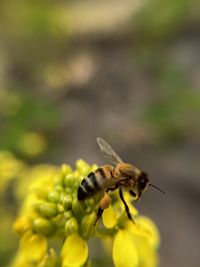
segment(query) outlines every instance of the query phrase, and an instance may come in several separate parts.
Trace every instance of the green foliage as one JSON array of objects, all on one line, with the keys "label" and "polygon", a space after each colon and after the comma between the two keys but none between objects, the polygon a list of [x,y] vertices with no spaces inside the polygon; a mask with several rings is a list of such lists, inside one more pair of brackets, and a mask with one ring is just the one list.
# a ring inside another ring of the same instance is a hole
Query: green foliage
[{"label": "green foliage", "polygon": [[[38,99],[38,96],[25,93],[18,94],[17,95],[15,91],[11,92],[7,91],[2,97],[2,99],[0,94],[0,100],[4,104],[1,106],[2,112],[3,110],[1,117],[3,121],[2,128],[2,135],[0,141],[0,145],[3,149],[12,151],[25,156],[29,156],[23,148],[23,140],[29,132],[35,132],[41,134],[41,137],[47,140],[47,143],[51,132],[55,130],[59,121],[59,111],[57,107],[51,102],[46,102],[43,98]],[[42,143],[37,145],[42,146]],[[29,149],[31,150],[31,144]]]},{"label": "green foliage", "polygon": [[147,1],[143,7],[133,19],[134,21],[134,27],[138,33],[148,38],[160,38],[163,42],[167,36],[173,35],[181,28],[189,22],[189,21],[197,19],[199,15],[199,12],[194,12],[194,10],[198,10],[200,4],[195,0],[180,0],[172,1],[174,0],[165,1],[155,0]]}]

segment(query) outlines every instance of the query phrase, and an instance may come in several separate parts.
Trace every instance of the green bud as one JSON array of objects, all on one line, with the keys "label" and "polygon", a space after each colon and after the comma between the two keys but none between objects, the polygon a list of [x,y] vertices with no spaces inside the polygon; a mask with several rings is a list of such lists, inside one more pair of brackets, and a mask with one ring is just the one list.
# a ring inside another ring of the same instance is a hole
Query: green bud
[{"label": "green bud", "polygon": [[64,226],[63,225],[64,222],[65,224],[65,218],[64,220],[63,214],[58,214],[57,216],[51,219],[54,224],[58,227]]},{"label": "green bud", "polygon": [[66,174],[72,173],[72,169],[69,165],[65,164],[63,164],[61,168],[61,172],[63,176],[68,175]]},{"label": "green bud", "polygon": [[51,191],[48,193],[48,200],[51,202],[56,203],[60,200],[61,194],[59,191],[55,190]]},{"label": "green bud", "polygon": [[84,213],[85,208],[86,208],[84,203],[83,201],[79,201],[77,200],[79,199],[75,198],[72,203],[72,211],[76,216],[80,215],[83,211]]},{"label": "green bud", "polygon": [[67,174],[64,178],[64,183],[65,187],[69,187],[69,189],[72,185],[73,187],[74,180],[75,180],[73,175],[74,174],[71,173]]},{"label": "green bud", "polygon": [[73,189],[70,187],[66,187],[65,190],[65,194],[69,194],[70,195],[71,194]]},{"label": "green bud", "polygon": [[97,217],[96,212],[93,212],[88,215],[84,216],[81,223],[81,233],[83,237],[83,238],[87,239],[94,235],[95,230],[95,226],[94,224],[95,222]]},{"label": "green bud", "polygon": [[55,185],[54,187],[54,191],[55,190],[59,192],[62,193],[64,189],[62,185]]},{"label": "green bud", "polygon": [[65,212],[64,211],[64,209],[63,205],[59,204],[58,203],[57,209],[58,207],[58,212],[61,213]]},{"label": "green bud", "polygon": [[54,179],[54,187],[58,185],[62,187],[63,185],[63,177],[60,175],[58,176]]},{"label": "green bud", "polygon": [[62,200],[62,203],[65,210],[70,210],[72,206],[72,197],[69,195],[65,195]]},{"label": "green bud", "polygon": [[96,204],[93,197],[86,199],[85,202],[87,207],[92,207],[90,208],[94,207],[95,203]]},{"label": "green bud", "polygon": [[80,179],[76,179],[73,185],[73,189],[77,190],[81,182]]},{"label": "green bud", "polygon": [[89,168],[90,167],[84,160],[80,159],[76,161],[76,167],[78,171],[82,171],[83,168]]},{"label": "green bud", "polygon": [[58,209],[56,204],[52,203],[44,202],[45,203],[41,203],[37,204],[36,209],[40,214],[42,216],[48,218],[55,217],[58,213]]},{"label": "green bud", "polygon": [[84,160],[80,159],[76,161],[76,167],[78,171],[79,171],[82,176],[83,174],[83,177],[87,176],[90,171],[90,165],[87,164]]},{"label": "green bud", "polygon": [[81,180],[85,177],[77,170],[75,170],[73,173],[75,180]]},{"label": "green bud", "polygon": [[90,206],[86,208],[86,213],[88,214],[92,212],[92,206],[91,208]]},{"label": "green bud", "polygon": [[69,219],[65,224],[65,233],[68,237],[68,235],[74,234],[78,232],[78,224],[77,220],[73,217]]},{"label": "green bud", "polygon": [[33,222],[33,229],[36,233],[41,234],[47,236],[49,236],[53,234],[55,230],[55,226],[54,225],[50,220],[43,218],[37,217],[39,218],[36,218]]},{"label": "green bud", "polygon": [[71,210],[64,212],[64,217],[66,220],[70,219],[73,215]]}]

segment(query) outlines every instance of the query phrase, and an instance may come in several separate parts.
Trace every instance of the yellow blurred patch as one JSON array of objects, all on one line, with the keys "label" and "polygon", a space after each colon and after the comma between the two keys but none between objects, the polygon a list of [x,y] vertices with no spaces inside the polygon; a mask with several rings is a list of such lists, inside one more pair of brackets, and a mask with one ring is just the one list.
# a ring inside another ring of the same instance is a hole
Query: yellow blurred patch
[{"label": "yellow blurred patch", "polygon": [[26,133],[26,134],[22,136],[21,140],[19,140],[19,149],[25,154],[32,157],[37,156],[43,153],[47,147],[47,143],[45,139],[41,134],[33,132],[29,132],[31,133]]}]

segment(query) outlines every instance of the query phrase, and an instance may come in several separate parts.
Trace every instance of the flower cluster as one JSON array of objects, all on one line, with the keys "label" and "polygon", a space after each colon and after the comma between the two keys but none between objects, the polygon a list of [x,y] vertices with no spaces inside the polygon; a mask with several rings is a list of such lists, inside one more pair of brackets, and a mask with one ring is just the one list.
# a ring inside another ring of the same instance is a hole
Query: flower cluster
[{"label": "flower cluster", "polygon": [[129,205],[131,214],[135,217],[135,224],[128,220],[121,202],[118,196],[117,192],[111,193],[112,205],[104,211],[102,219],[103,227],[99,221],[95,226],[98,205],[103,193],[96,194],[95,196],[84,201],[78,201],[77,196],[77,190],[82,179],[87,176],[89,172],[93,171],[97,168],[96,164],[91,166],[82,160],[76,161],[76,169],[73,171],[69,165],[63,165],[56,175],[51,175],[43,177],[39,177],[31,184],[30,191],[25,199],[19,216],[14,225],[14,229],[21,236],[18,253],[11,265],[11,267],[71,267],[89,266],[88,251],[88,240],[95,236],[102,240],[103,245],[107,247],[106,240],[110,239],[109,248],[112,248],[112,255],[115,267],[156,267],[158,259],[157,252],[159,244],[159,233],[154,223],[148,218],[143,216],[139,216],[137,211],[131,204],[129,195],[125,195],[126,200]]}]

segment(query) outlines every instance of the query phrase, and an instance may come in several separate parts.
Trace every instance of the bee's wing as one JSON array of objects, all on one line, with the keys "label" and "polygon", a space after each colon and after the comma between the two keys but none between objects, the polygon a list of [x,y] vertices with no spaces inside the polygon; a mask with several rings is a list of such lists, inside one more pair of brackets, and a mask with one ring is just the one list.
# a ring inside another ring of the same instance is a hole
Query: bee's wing
[{"label": "bee's wing", "polygon": [[122,160],[117,154],[106,141],[99,137],[97,138],[97,142],[104,157],[104,158],[112,164],[115,165],[118,163],[122,163],[123,162]]}]

